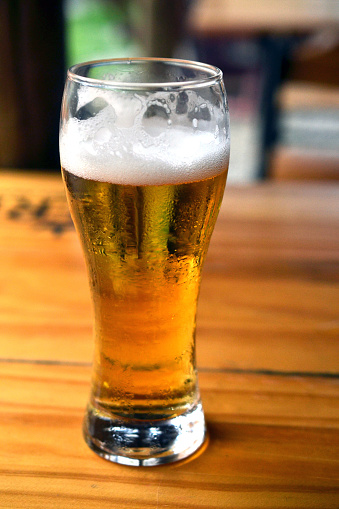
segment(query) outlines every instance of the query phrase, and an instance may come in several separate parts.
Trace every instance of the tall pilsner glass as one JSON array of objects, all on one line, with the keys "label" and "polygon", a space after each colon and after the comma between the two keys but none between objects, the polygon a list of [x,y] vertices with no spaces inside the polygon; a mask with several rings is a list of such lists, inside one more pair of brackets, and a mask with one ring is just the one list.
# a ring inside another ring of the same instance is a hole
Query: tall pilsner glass
[{"label": "tall pilsner glass", "polygon": [[205,421],[198,388],[195,354],[196,309],[203,264],[224,191],[229,157],[229,122],[226,96],[221,71],[211,66],[194,62],[165,59],[118,59],[77,64],[69,70],[63,99],[60,138],[61,165],[72,217],[81,241],[88,271],[95,316],[95,346],[91,393],[84,422],[84,435],[87,443],[97,454],[109,460],[129,465],[156,465],[182,459],[193,453],[205,440]]}]

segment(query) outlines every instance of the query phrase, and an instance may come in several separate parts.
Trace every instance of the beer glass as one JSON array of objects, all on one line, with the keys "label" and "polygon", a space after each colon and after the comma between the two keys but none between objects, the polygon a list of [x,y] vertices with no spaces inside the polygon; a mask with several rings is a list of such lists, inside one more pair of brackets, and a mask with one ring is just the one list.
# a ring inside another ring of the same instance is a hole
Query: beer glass
[{"label": "beer glass", "polygon": [[84,422],[84,437],[89,446],[102,457],[121,464],[152,466],[182,459],[196,451],[205,440],[205,421],[199,393],[195,355],[196,311],[202,268],[224,191],[229,157],[229,122],[226,96],[221,71],[214,67],[189,60],[150,59],[120,59],[90,62],[73,66],[68,72],[62,107],[60,138],[60,152],[62,172],[72,217],[81,242],[87,266],[94,311],[95,343],[91,392]]}]

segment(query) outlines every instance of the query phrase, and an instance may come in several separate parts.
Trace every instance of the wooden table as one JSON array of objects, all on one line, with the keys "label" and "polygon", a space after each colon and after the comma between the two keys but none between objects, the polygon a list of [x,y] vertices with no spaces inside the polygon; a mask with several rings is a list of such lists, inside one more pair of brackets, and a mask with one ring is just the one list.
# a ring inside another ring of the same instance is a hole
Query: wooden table
[{"label": "wooden table", "polygon": [[85,269],[77,239],[69,218],[60,177],[2,172],[0,176],[0,251],[0,338],[1,417],[0,422],[0,508],[11,508],[195,508],[339,508],[338,432],[339,312],[338,256],[339,250],[339,184],[266,184],[250,187],[228,187],[204,271],[198,319],[198,359],[201,389],[209,430],[209,442],[194,458],[173,465],[150,468],[133,468],[110,463],[96,456],[84,443],[81,432],[81,422],[89,390],[92,347],[91,331],[92,315]]}]

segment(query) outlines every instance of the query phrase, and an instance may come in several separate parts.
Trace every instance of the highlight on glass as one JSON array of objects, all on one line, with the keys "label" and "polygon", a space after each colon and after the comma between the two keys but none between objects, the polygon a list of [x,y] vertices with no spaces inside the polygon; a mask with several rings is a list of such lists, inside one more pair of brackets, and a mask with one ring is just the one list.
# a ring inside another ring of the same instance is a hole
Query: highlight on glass
[{"label": "highlight on glass", "polygon": [[195,351],[196,310],[203,265],[224,192],[229,158],[229,119],[226,95],[221,70],[205,64],[180,60],[146,58],[98,61],[75,65],[68,72],[63,99],[60,134],[60,152],[62,171],[71,214],[80,239],[87,266],[94,311],[94,354],[91,389],[84,421],[84,436],[87,443],[96,453],[108,460],[128,465],[151,466],[183,459],[196,451],[205,441],[205,420],[199,392]]}]

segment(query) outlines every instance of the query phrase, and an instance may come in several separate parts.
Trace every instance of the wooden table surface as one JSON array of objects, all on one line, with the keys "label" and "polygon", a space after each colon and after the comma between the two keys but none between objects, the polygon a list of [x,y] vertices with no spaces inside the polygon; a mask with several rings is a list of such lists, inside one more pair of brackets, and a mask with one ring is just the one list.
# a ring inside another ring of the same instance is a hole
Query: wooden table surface
[{"label": "wooden table surface", "polygon": [[339,353],[339,184],[269,183],[247,187],[228,187],[206,262],[199,306],[197,340],[201,390],[209,431],[209,442],[191,459],[167,466],[148,468],[127,467],[107,462],[94,454],[83,442],[81,424],[89,390],[92,348],[91,328],[92,314],[86,275],[79,245],[69,217],[60,176],[2,172],[0,176],[0,384],[0,508],[59,508],[209,508],[339,508],[339,407],[338,403]]}]

